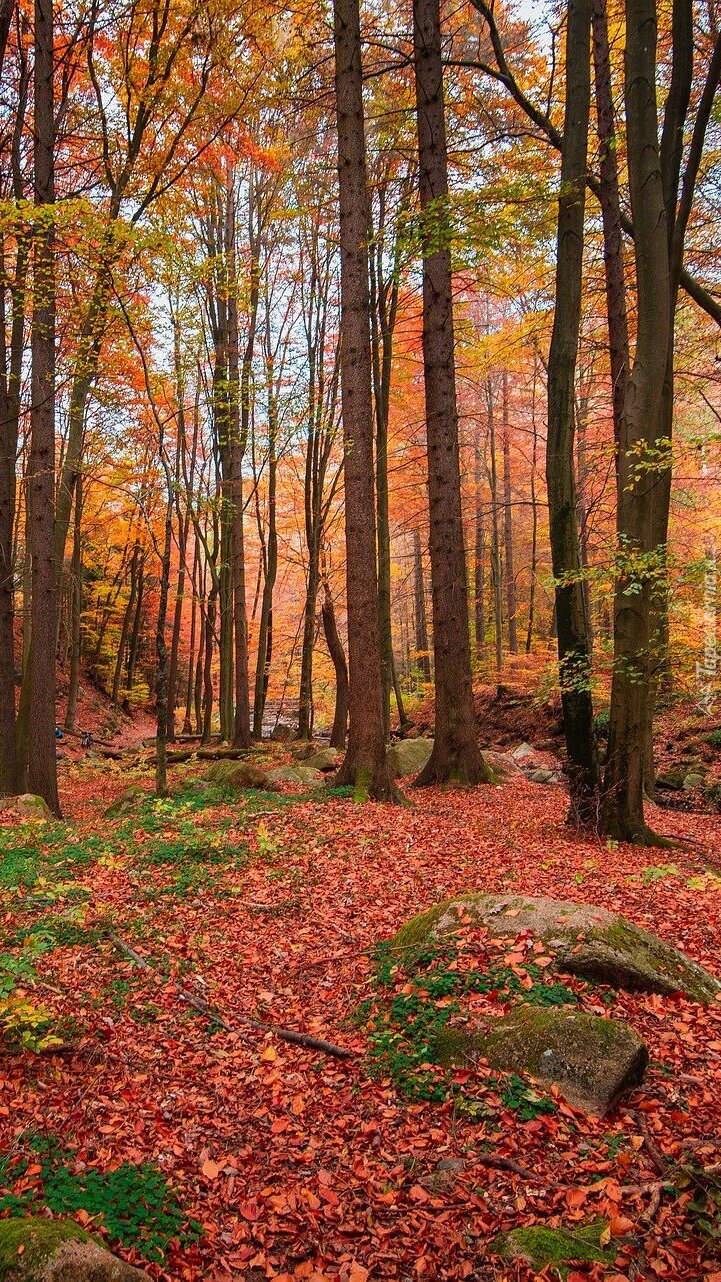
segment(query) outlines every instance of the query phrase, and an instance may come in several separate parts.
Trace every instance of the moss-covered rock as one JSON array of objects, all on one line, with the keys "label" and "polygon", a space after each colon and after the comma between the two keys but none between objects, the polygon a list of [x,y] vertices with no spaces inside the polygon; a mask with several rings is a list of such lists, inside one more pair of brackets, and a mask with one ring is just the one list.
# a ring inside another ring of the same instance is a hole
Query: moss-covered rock
[{"label": "moss-covered rock", "polygon": [[111,1254],[103,1245],[71,1220],[51,1219],[38,1216],[0,1220],[0,1282],[150,1282],[148,1274],[132,1267]]},{"label": "moss-covered rock", "polygon": [[560,1008],[543,1008],[523,1005],[504,1017],[488,1021],[485,1027],[474,1028],[447,1026],[433,1043],[433,1059],[444,1066],[471,1064],[478,1059],[485,1059],[490,1066],[506,1072],[527,1073],[540,1081],[555,1084],[572,1105],[596,1116],[604,1116],[624,1092],[641,1083],[648,1063],[648,1051],[641,1038],[624,1022]]},{"label": "moss-covered rock", "polygon": [[390,746],[387,751],[388,764],[394,777],[403,777],[418,774],[425,767],[433,751],[434,740],[430,738],[417,737],[397,741]]},{"label": "moss-covered rock", "polygon": [[617,1252],[613,1246],[605,1247],[600,1243],[606,1227],[606,1221],[599,1219],[590,1224],[575,1226],[571,1229],[559,1228],[555,1229],[540,1225],[521,1227],[499,1235],[491,1242],[491,1251],[506,1260],[522,1260],[538,1270],[552,1265],[563,1279],[569,1271],[568,1266],[576,1262],[597,1262],[612,1266]]},{"label": "moss-covered rock", "polygon": [[299,765],[294,767],[286,766],[278,767],[270,771],[267,776],[272,785],[279,782],[286,782],[304,785],[315,783],[320,779],[320,772],[305,765]]},{"label": "moss-covered rock", "polygon": [[306,757],[303,762],[304,767],[317,771],[324,772],[331,772],[337,769],[342,760],[342,754],[337,750],[333,748],[323,748]]},{"label": "moss-covered rock", "polygon": [[494,937],[516,936],[523,931],[530,931],[544,943],[554,957],[556,970],[615,987],[668,994],[679,992],[694,1000],[707,1004],[721,992],[721,985],[716,978],[673,946],[635,925],[619,914],[591,905],[540,897],[472,893],[451,898],[406,923],[393,938],[392,948],[402,950],[455,934],[469,921],[487,928]]},{"label": "moss-covered rock", "polygon": [[116,818],[135,813],[142,804],[149,799],[150,794],[140,786],[129,786],[107,807],[103,813],[104,818]]},{"label": "moss-covered rock", "polygon": [[220,787],[243,789],[253,789],[263,791],[275,791],[273,780],[270,774],[245,761],[223,760],[215,763],[208,769],[206,777],[208,781]]},{"label": "moss-covered rock", "polygon": [[27,820],[52,821],[54,817],[43,798],[35,794],[25,793],[16,796],[0,798],[0,810],[10,810],[20,818]]}]

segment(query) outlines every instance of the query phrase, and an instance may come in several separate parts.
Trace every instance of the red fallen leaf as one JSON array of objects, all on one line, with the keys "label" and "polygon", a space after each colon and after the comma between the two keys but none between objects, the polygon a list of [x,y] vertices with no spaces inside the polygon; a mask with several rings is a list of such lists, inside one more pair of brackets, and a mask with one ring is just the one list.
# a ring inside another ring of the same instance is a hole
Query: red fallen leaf
[{"label": "red fallen leaf", "polygon": [[336,1193],[332,1189],[321,1187],[319,1191],[320,1192],[320,1196],[328,1205],[335,1206],[339,1206],[339,1199]]},{"label": "red fallen leaf", "polygon": [[356,1261],[353,1260],[348,1277],[348,1282],[366,1282],[369,1277],[369,1270],[367,1269]]},{"label": "red fallen leaf", "polygon": [[290,1124],[287,1118],[277,1118],[272,1124],[270,1130],[272,1134],[281,1134],[288,1131]]},{"label": "red fallen leaf", "polygon": [[586,1190],[578,1188],[569,1191],[566,1195],[566,1199],[567,1205],[571,1208],[578,1208],[585,1204],[588,1195]]},{"label": "red fallen leaf", "polygon": [[255,1200],[248,1200],[240,1203],[239,1208],[240,1215],[246,1220],[250,1222],[254,1222],[260,1219],[263,1213],[263,1209]]},{"label": "red fallen leaf", "polygon": [[409,1198],[414,1201],[420,1203],[426,1203],[429,1199],[429,1194],[421,1185],[413,1185],[409,1191]]},{"label": "red fallen leaf", "polygon": [[203,1164],[201,1168],[202,1173],[208,1180],[214,1180],[218,1177],[220,1170],[219,1166],[215,1162],[208,1158]]}]

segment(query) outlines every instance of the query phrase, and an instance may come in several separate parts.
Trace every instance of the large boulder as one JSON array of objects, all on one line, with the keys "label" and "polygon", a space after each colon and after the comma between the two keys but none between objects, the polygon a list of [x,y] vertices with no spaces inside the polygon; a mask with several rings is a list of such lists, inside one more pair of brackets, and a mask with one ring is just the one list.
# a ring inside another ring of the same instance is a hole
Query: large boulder
[{"label": "large boulder", "polygon": [[583,978],[621,988],[669,994],[680,992],[694,1000],[708,1004],[721,992],[721,985],[717,979],[675,947],[638,927],[621,915],[596,906],[540,897],[472,893],[451,898],[406,923],[393,939],[393,947],[403,949],[455,934],[467,923],[485,927],[494,938],[515,937],[526,931],[541,940],[553,957],[556,969]]},{"label": "large boulder", "polygon": [[636,1032],[626,1022],[596,1016],[574,1010],[523,1005],[501,1018],[495,1018],[476,1028],[447,1026],[439,1035],[432,1051],[435,1060],[445,1066],[470,1064],[481,1058],[494,1068],[510,1073],[527,1073],[540,1081],[556,1085],[571,1105],[601,1118],[611,1109],[621,1094],[641,1083],[649,1060],[647,1048]]},{"label": "large boulder", "polygon": [[277,767],[268,773],[268,777],[272,784],[283,782],[306,785],[317,782],[321,777],[319,771],[311,768],[307,765],[283,766]]},{"label": "large boulder", "polygon": [[271,774],[245,761],[222,760],[215,763],[208,769],[206,776],[208,781],[220,787],[245,790],[275,791]]},{"label": "large boulder", "polygon": [[513,754],[503,752],[492,749],[483,748],[483,759],[500,778],[511,776],[524,776],[524,771],[516,760]]},{"label": "large boulder", "polygon": [[9,810],[20,818],[41,821],[53,821],[54,817],[52,813],[42,797],[31,793],[26,793],[16,796],[0,798],[0,810]]},{"label": "large boulder", "polygon": [[395,742],[387,749],[387,758],[392,774],[396,777],[401,777],[419,774],[427,763],[433,750],[434,740],[430,738],[416,737]]},{"label": "large boulder", "polygon": [[38,1217],[0,1219],[0,1278],[5,1282],[150,1282],[149,1275],[120,1260],[71,1220]]}]

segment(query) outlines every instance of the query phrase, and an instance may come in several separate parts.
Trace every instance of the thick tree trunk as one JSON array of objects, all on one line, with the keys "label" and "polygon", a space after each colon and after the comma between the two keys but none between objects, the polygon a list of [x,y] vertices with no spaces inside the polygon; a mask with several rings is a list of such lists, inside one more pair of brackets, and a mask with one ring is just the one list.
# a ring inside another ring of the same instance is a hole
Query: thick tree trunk
[{"label": "thick tree trunk", "polygon": [[339,783],[355,785],[359,795],[391,800],[398,796],[387,765],[382,715],[382,683],[378,609],[371,369],[368,237],[370,219],[365,146],[359,4],[357,0],[334,0],[335,87],[338,137],[341,273],[341,390],[345,455],[345,513],[349,672],[349,738],[345,758],[337,777]]},{"label": "thick tree trunk", "polygon": [[456,399],[446,144],[439,0],[413,0],[414,56],[421,210],[426,224],[423,230],[423,354],[427,435],[434,662],[435,736],[432,756],[416,781],[417,786],[454,781],[471,784],[490,780],[491,774],[480,755],[475,728],[470,649],[467,584],[461,506],[458,424]]},{"label": "thick tree trunk", "polygon": [[29,790],[41,796],[54,814],[59,815],[55,729],[56,669],[56,646],[58,615],[58,573],[54,544],[55,498],[55,302],[53,209],[54,186],[53,0],[35,0],[34,143],[34,196],[36,208],[46,215],[35,236],[32,358],[31,446],[29,463],[30,537],[32,568],[31,643],[29,661],[28,782]]},{"label": "thick tree trunk", "polygon": [[575,377],[581,316],[586,170],[590,105],[590,52],[591,0],[570,0],[567,25],[565,117],[558,215],[557,261],[554,322],[548,364],[548,434],[546,469],[553,573],[556,581],[555,594],[560,680],[571,799],[571,818],[580,825],[597,823],[599,799],[598,761],[593,718],[590,663],[575,483],[574,436]]},{"label": "thick tree trunk", "polygon": [[618,839],[644,842],[653,839],[644,818],[644,772],[646,768],[646,737],[649,731],[650,659],[652,637],[651,606],[654,570],[658,557],[654,511],[659,480],[657,470],[639,467],[639,461],[654,458],[666,428],[664,406],[671,340],[671,295],[667,219],[658,135],[656,76],[656,0],[626,0],[626,110],[630,196],[633,216],[638,306],[637,341],[620,428],[617,524],[621,564],[614,603],[614,657],[607,761],[604,780],[603,829]]}]

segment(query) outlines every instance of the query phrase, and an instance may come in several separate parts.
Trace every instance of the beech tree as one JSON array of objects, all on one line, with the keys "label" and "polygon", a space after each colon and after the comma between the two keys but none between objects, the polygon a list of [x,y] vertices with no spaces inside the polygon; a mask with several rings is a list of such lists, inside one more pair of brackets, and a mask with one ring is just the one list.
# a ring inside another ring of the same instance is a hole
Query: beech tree
[{"label": "beech tree", "polygon": [[569,0],[566,34],[566,73],[565,112],[559,198],[554,321],[548,363],[548,430],[546,464],[552,560],[554,573],[560,686],[568,761],[572,816],[583,825],[597,820],[599,780],[591,688],[591,671],[575,476],[574,430],[575,377],[581,317],[586,175],[591,89],[590,62],[591,0]]}]

